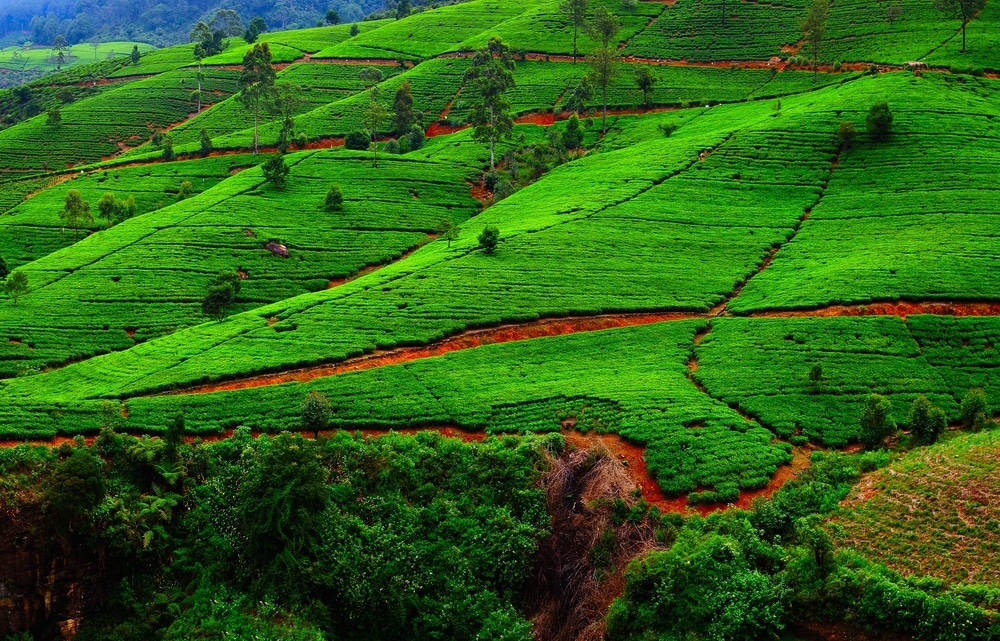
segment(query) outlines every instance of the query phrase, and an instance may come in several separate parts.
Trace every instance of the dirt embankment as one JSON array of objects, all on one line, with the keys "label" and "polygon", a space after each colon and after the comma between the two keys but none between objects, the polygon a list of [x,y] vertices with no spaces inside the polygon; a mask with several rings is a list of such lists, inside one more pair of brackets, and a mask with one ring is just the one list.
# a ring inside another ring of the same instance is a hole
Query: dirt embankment
[{"label": "dirt embankment", "polygon": [[533,621],[536,637],[545,641],[596,641],[604,637],[604,617],[612,600],[624,591],[624,570],[630,559],[657,547],[654,529],[648,522],[615,524],[612,513],[614,502],[619,499],[631,507],[636,501],[633,494],[636,486],[624,465],[599,442],[593,442],[587,447],[571,447],[559,457],[550,457],[549,468],[542,480],[549,512],[552,517],[553,534],[540,542],[533,573],[524,600],[526,614]]}]

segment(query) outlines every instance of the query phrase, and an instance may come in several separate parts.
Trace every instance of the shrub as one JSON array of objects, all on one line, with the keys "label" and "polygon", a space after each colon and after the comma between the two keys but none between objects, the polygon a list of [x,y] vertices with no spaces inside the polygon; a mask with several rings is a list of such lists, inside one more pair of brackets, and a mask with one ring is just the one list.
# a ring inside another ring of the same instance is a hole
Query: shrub
[{"label": "shrub", "polygon": [[422,128],[418,125],[412,125],[409,132],[406,137],[406,141],[408,145],[409,150],[413,151],[421,149],[424,145],[425,141],[425,134]]},{"label": "shrub", "polygon": [[497,227],[493,225],[487,225],[482,231],[478,238],[479,246],[485,253],[490,254],[494,253],[499,240],[499,231]]},{"label": "shrub", "polygon": [[357,36],[360,32],[359,26],[355,23],[351,25],[350,32],[350,36],[355,37],[353,36]]},{"label": "shrub", "polygon": [[946,427],[947,423],[944,411],[930,402],[924,395],[920,395],[914,400],[909,413],[908,423],[913,436],[918,442],[931,443],[935,442]]},{"label": "shrub", "polygon": [[324,430],[328,427],[332,413],[330,403],[324,395],[316,391],[311,391],[303,400],[301,406],[301,426],[303,431],[312,432],[318,439],[320,431]]},{"label": "shrub", "polygon": [[658,125],[658,129],[664,137],[669,137],[677,130],[678,126],[676,123],[666,123]]},{"label": "shrub", "polygon": [[365,151],[369,148],[370,140],[369,135],[365,132],[354,131],[347,134],[345,138],[345,148],[351,150]]},{"label": "shrub", "polygon": [[495,191],[496,188],[500,181],[499,173],[494,169],[483,174],[482,181],[485,189],[491,192]]},{"label": "shrub", "polygon": [[61,123],[61,112],[59,108],[52,108],[47,112],[46,125],[51,126],[59,126]]},{"label": "shrub", "polygon": [[837,149],[843,152],[849,150],[858,136],[858,133],[853,122],[848,120],[840,122],[835,138],[835,142]]},{"label": "shrub", "polygon": [[179,188],[177,196],[177,200],[180,201],[184,200],[194,195],[193,184],[189,181],[182,181]]},{"label": "shrub", "polygon": [[202,311],[206,315],[221,321],[229,307],[234,303],[241,287],[241,277],[236,271],[225,271],[219,273],[213,281],[209,284],[207,293],[202,302]]},{"label": "shrub", "polygon": [[9,268],[7,263],[5,259],[0,255],[0,279],[4,279],[8,276],[9,272]]},{"label": "shrub", "polygon": [[891,404],[889,400],[878,394],[871,394],[866,401],[863,411],[859,419],[860,427],[860,439],[863,445],[869,449],[884,447],[886,438],[896,433],[897,425],[889,414],[891,410]]},{"label": "shrub", "polygon": [[388,141],[385,145],[385,149],[386,153],[393,154],[397,154],[401,153],[401,149],[400,145],[398,141],[394,139]]},{"label": "shrub", "polygon": [[176,155],[173,149],[172,138],[169,136],[163,136],[162,141],[162,146],[163,150],[161,155],[161,159],[169,161],[175,159]]},{"label": "shrub", "polygon": [[893,115],[886,101],[881,101],[871,106],[866,119],[866,128],[871,140],[877,142],[883,141],[888,138],[893,120]]},{"label": "shrub", "polygon": [[261,165],[264,175],[266,181],[272,184],[279,189],[283,188],[287,177],[290,171],[290,167],[286,163],[283,155],[277,153],[272,155]]},{"label": "shrub", "polygon": [[967,429],[971,429],[978,431],[984,427],[988,423],[990,415],[990,410],[984,390],[980,388],[968,390],[961,403],[961,416],[963,426]]},{"label": "shrub", "polygon": [[202,128],[199,133],[200,143],[200,154],[203,158],[207,156],[213,151],[213,144],[206,130]]},{"label": "shrub", "polygon": [[343,199],[342,191],[339,185],[335,183],[332,183],[325,197],[325,208],[329,211],[336,211],[342,209]]}]

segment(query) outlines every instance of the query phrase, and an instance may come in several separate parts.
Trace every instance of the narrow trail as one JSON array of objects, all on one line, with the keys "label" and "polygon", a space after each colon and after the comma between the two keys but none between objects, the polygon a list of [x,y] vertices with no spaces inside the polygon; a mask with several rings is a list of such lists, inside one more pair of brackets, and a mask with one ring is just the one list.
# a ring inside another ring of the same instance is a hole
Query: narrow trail
[{"label": "narrow trail", "polygon": [[705,317],[694,313],[662,312],[543,319],[521,324],[508,324],[495,327],[469,330],[426,346],[381,350],[335,363],[297,369],[182,389],[154,395],[177,395],[202,394],[275,385],[292,382],[307,382],[318,378],[410,362],[485,345],[522,341],[537,338],[643,325],[668,321],[687,320]]}]

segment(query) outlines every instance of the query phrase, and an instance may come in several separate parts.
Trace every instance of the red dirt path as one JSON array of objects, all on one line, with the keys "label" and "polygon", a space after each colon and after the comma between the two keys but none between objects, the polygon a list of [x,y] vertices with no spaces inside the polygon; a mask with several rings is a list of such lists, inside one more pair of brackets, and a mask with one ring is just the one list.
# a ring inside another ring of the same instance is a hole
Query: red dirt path
[{"label": "red dirt path", "polygon": [[974,316],[1000,316],[1000,303],[976,302],[918,302],[898,301],[846,306],[836,305],[807,310],[782,310],[751,313],[752,317],[825,317],[848,316],[898,316],[904,320],[909,315],[926,314],[963,317]]},{"label": "red dirt path", "polygon": [[317,378],[404,363],[489,344],[507,343],[535,338],[642,325],[675,320],[698,318],[698,314],[672,313],[628,314],[552,319],[544,319],[516,325],[502,325],[497,327],[471,330],[423,347],[408,347],[385,351],[380,350],[337,363],[304,368],[266,375],[200,386],[166,393],[167,395],[190,394],[201,394],[259,387],[294,382],[307,382]]}]

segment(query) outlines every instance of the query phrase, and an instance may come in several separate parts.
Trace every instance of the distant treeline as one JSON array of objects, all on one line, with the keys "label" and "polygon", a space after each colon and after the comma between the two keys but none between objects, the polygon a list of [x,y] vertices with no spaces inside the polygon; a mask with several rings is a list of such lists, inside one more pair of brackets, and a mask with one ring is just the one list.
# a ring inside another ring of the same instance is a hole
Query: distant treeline
[{"label": "distant treeline", "polygon": [[225,8],[234,9],[248,20],[254,16],[263,16],[271,30],[311,27],[324,19],[329,9],[336,9],[342,22],[360,21],[368,14],[395,5],[395,0],[230,0],[179,0],[169,3],[150,0],[0,0],[0,38],[15,33],[24,33],[24,38],[38,44],[52,44],[60,34],[72,45],[92,39],[140,41],[162,46],[186,42],[193,26],[200,20],[207,20],[219,10]]}]

